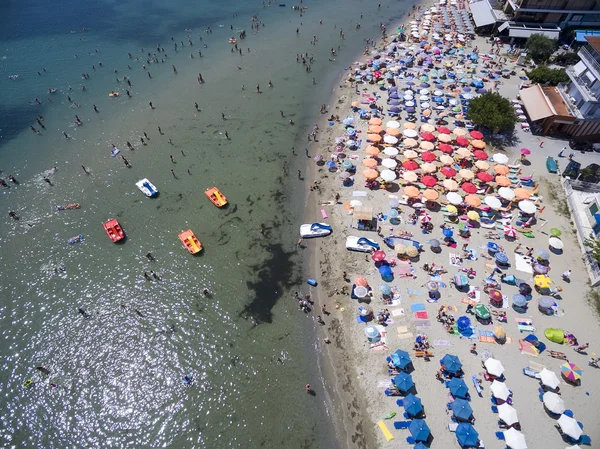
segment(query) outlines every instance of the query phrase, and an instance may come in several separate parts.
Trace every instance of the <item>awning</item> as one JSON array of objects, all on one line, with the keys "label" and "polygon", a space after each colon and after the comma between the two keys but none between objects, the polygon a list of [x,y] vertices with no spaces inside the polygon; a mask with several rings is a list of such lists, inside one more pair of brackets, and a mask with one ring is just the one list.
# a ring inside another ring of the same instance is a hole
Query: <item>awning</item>
[{"label": "awning", "polygon": [[600,213],[597,213],[593,215],[594,218],[597,226],[600,226]]},{"label": "awning", "polygon": [[554,112],[548,103],[544,94],[539,84],[534,86],[520,90],[519,94],[531,121],[536,121],[555,115]]},{"label": "awning", "polygon": [[511,22],[509,28],[509,37],[525,38],[529,38],[532,34],[541,34],[552,39],[558,39],[561,31],[560,27],[545,28],[541,26],[538,27],[534,26],[528,27],[524,25],[513,22]]},{"label": "awning", "polygon": [[373,208],[371,207],[359,207],[354,209],[354,211],[353,215],[355,219],[360,220],[372,220],[373,218]]},{"label": "awning", "polygon": [[469,5],[470,10],[472,14],[476,27],[480,27],[496,23],[496,18],[488,1],[486,0],[479,0],[481,1],[474,2]]},{"label": "awning", "polygon": [[587,43],[585,36],[600,36],[600,31],[598,30],[574,30],[576,35],[576,42],[585,43]]}]

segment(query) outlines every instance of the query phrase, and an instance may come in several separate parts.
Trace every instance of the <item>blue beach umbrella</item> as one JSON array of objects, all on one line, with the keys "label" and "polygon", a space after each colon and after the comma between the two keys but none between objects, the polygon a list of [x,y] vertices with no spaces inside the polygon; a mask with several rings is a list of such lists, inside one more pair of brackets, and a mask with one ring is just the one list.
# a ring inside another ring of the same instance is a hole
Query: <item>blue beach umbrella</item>
[{"label": "blue beach umbrella", "polygon": [[329,161],[326,163],[327,167],[332,168],[334,168],[336,165],[337,164],[333,161]]},{"label": "blue beach umbrella", "polygon": [[413,438],[417,441],[427,441],[431,433],[429,428],[425,421],[421,419],[414,419],[409,426],[409,430]]},{"label": "blue beach umbrella", "polygon": [[405,368],[412,363],[412,361],[409,355],[406,351],[400,350],[396,350],[391,356],[392,361],[397,368],[403,369]]},{"label": "blue beach umbrella", "polygon": [[404,372],[397,375],[392,379],[392,383],[396,386],[397,389],[403,392],[407,392],[414,387],[414,382],[411,375]]},{"label": "blue beach umbrella", "polygon": [[397,106],[393,106],[389,108],[389,111],[395,113],[396,113],[400,112],[400,108]]},{"label": "blue beach umbrella", "polygon": [[401,101],[397,99],[393,99],[389,101],[389,104],[392,105],[397,105],[401,104]]},{"label": "blue beach umbrella", "polygon": [[441,245],[440,241],[436,239],[432,239],[428,241],[429,245],[433,248],[439,248]]},{"label": "blue beach umbrella", "polygon": [[498,263],[504,264],[508,263],[509,260],[507,255],[505,253],[501,252],[497,252],[495,255],[495,258]]},{"label": "blue beach umbrella", "polygon": [[527,302],[527,301],[526,297],[520,294],[514,294],[512,298],[513,305],[514,305],[518,307],[522,307],[526,306]]},{"label": "blue beach umbrella", "polygon": [[347,160],[345,161],[343,161],[342,164],[341,163],[343,169],[348,170],[353,168],[353,165],[351,161]]},{"label": "blue beach umbrella", "polygon": [[386,284],[382,284],[381,286],[380,284],[379,290],[382,294],[387,295],[391,294],[392,291],[390,286]]},{"label": "blue beach umbrella", "polygon": [[473,415],[473,411],[468,401],[461,399],[455,399],[451,404],[451,409],[455,417],[460,420],[467,421]]},{"label": "blue beach umbrella", "polygon": [[452,396],[456,398],[466,398],[468,395],[468,388],[466,384],[463,379],[459,378],[452,378],[449,382],[448,387]]},{"label": "blue beach umbrella", "polygon": [[459,372],[462,368],[462,364],[457,356],[449,354],[447,354],[440,360],[440,364],[445,366],[445,370],[451,373],[455,374]]},{"label": "blue beach umbrella", "polygon": [[448,238],[452,237],[453,235],[453,230],[449,228],[444,228],[443,233],[444,236]]},{"label": "blue beach umbrella", "polygon": [[426,445],[421,442],[416,442],[418,443],[413,446],[413,449],[429,449]]},{"label": "blue beach umbrella", "polygon": [[462,447],[473,447],[477,446],[478,441],[479,437],[478,433],[472,425],[468,423],[460,423],[455,431],[458,442]]},{"label": "blue beach umbrella", "polygon": [[382,265],[378,270],[382,278],[391,278],[393,277],[393,273],[391,268],[387,265]]},{"label": "blue beach umbrella", "polygon": [[470,328],[471,326],[471,322],[469,318],[465,316],[462,316],[458,318],[457,323],[457,327],[459,331],[463,331]]},{"label": "blue beach umbrella", "polygon": [[399,214],[397,210],[395,209],[390,209],[387,213],[388,217],[394,219],[392,218],[397,218]]},{"label": "blue beach umbrella", "polygon": [[405,410],[410,416],[416,416],[423,412],[423,408],[422,404],[421,399],[416,396],[412,394],[410,394],[405,397],[403,401]]},{"label": "blue beach umbrella", "polygon": [[546,250],[541,248],[537,250],[538,259],[539,258],[543,260],[548,260],[550,257],[550,253]]}]

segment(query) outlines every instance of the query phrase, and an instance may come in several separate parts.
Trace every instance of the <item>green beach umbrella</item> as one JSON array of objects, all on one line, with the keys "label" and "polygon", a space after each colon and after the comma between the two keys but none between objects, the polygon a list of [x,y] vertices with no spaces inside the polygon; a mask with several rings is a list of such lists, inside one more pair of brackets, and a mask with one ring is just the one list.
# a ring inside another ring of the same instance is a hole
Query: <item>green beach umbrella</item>
[{"label": "green beach umbrella", "polygon": [[552,235],[556,237],[560,236],[562,233],[559,229],[555,228],[552,228],[550,231],[551,235]]},{"label": "green beach umbrella", "polygon": [[475,308],[474,311],[476,316],[480,318],[485,320],[489,319],[491,315],[489,310],[486,306],[482,304],[478,304]]}]

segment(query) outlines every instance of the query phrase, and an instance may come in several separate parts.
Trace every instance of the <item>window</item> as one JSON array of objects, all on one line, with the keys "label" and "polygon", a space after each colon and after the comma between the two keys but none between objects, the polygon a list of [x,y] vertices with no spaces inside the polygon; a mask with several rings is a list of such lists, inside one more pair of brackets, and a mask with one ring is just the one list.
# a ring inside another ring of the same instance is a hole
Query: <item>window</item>
[{"label": "window", "polygon": [[594,216],[599,211],[599,207],[597,203],[595,202],[589,207],[589,211],[592,216]]}]

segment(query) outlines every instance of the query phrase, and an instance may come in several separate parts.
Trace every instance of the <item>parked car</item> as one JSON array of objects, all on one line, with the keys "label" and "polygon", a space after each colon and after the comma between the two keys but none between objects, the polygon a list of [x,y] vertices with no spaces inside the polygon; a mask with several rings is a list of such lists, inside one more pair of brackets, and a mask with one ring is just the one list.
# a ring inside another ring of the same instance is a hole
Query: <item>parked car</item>
[{"label": "parked car", "polygon": [[581,165],[579,162],[574,161],[570,161],[566,168],[565,169],[562,174],[563,177],[568,177],[572,179],[577,179],[578,176],[580,171]]}]

